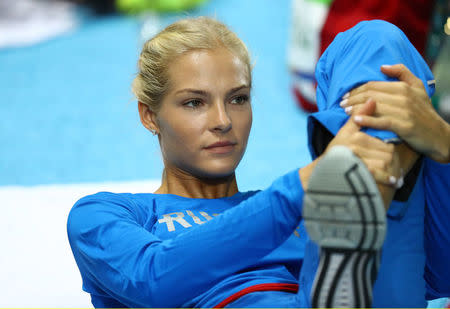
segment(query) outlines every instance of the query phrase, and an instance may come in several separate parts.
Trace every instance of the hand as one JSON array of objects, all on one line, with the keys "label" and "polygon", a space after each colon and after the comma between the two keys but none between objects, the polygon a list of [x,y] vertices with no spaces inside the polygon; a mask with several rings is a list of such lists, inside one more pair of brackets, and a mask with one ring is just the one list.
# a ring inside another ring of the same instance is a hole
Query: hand
[{"label": "hand", "polygon": [[388,76],[398,78],[399,82],[369,82],[351,91],[340,104],[345,107],[348,114],[355,114],[369,98],[376,102],[376,108],[373,115],[362,115],[353,119],[361,126],[392,131],[398,135],[415,150],[441,163],[450,163],[450,125],[437,114],[430,102],[422,81],[416,77],[402,64],[391,66],[382,66],[381,71]]},{"label": "hand", "polygon": [[[401,175],[399,160],[398,155],[393,144],[389,144],[385,143],[379,139],[360,131],[361,127],[354,121],[355,117],[351,117],[347,122],[338,132],[334,139],[330,143],[324,153],[325,153],[332,147],[338,145],[342,145],[351,149],[365,164],[378,184],[391,186],[395,188]],[[374,111],[376,106],[374,100],[369,100],[356,112],[356,116],[370,116]]]},{"label": "hand", "polygon": [[[402,175],[399,163],[398,150],[394,145],[385,143],[380,140],[360,131],[360,126],[354,122],[354,117],[349,119],[345,125],[339,130],[337,134],[326,148],[325,153],[335,145],[342,145],[351,149],[365,164],[373,176],[375,180],[387,210],[391,202]],[[321,157],[318,158],[299,170],[299,176],[304,190],[307,190],[309,178],[317,163]],[[355,115],[372,115],[376,107],[374,100],[369,100]]]}]

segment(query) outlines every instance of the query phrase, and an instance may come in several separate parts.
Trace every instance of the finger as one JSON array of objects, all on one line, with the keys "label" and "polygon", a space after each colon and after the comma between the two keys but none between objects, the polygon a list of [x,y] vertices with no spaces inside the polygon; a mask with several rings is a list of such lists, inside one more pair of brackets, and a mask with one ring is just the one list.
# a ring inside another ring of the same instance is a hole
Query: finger
[{"label": "finger", "polygon": [[386,171],[384,169],[377,160],[367,159],[368,160],[363,160],[374,179],[377,183],[393,187],[395,187],[397,183],[397,178]]},{"label": "finger", "polygon": [[373,170],[377,169],[382,170],[384,167],[383,161],[381,160],[376,159],[372,158],[365,158],[361,160],[366,164],[366,166],[369,170]]},{"label": "finger", "polygon": [[[383,141],[376,137],[374,137],[364,132],[360,131],[355,133],[348,139],[348,143],[354,145],[358,145],[362,147],[380,150],[380,151],[391,152],[394,150],[394,146],[391,144],[383,142]],[[370,116],[366,116],[364,117],[368,117]]]},{"label": "finger", "polygon": [[402,175],[400,167],[398,154],[393,150],[395,150],[393,145],[389,145],[391,150],[388,154],[388,158],[376,157],[360,157],[366,165],[369,170],[372,174],[376,181],[376,182],[394,187],[399,187],[401,181]]},{"label": "finger", "polygon": [[410,120],[397,117],[390,115],[380,116],[376,117],[368,116],[359,116],[353,117],[353,121],[357,124],[362,127],[367,127],[380,130],[391,131],[397,134],[403,139],[407,139],[411,134],[411,130],[414,129],[414,123]]},{"label": "finger", "polygon": [[[343,134],[352,134],[359,131],[360,130],[360,126],[356,123],[353,121],[353,117],[346,122],[346,124],[339,130],[345,133]],[[368,100],[360,109],[356,115],[371,115],[374,113],[376,106],[374,101],[372,100]]]},{"label": "finger", "polygon": [[[359,105],[365,103],[370,98],[371,98],[378,102],[384,101],[391,102],[390,98],[396,98],[397,100],[402,97],[407,98],[415,98],[419,100],[429,101],[428,93],[422,88],[413,87],[402,81],[403,82],[369,82],[351,91],[347,97],[341,100],[340,106],[344,108],[348,106]],[[396,103],[397,101],[392,102]]]},{"label": "finger", "polygon": [[371,81],[351,90],[345,97],[353,97],[357,95],[362,93],[366,93],[370,91],[381,92],[389,93],[393,94],[398,93],[398,90],[404,82],[394,81]]},{"label": "finger", "polygon": [[402,94],[402,86],[398,83],[406,84],[402,82],[391,82],[389,86],[368,83],[356,89],[352,90],[347,98],[341,100],[340,106],[344,108],[348,106],[360,105],[365,103],[370,98],[378,102],[385,101],[389,101],[393,97],[398,97],[400,92]]},{"label": "finger", "polygon": [[356,146],[350,147],[355,155],[366,160],[374,160],[378,163],[377,167],[380,168],[387,169],[389,164],[390,165],[393,161],[393,157],[392,152],[388,151],[386,151],[383,149],[376,149],[364,147]]},{"label": "finger", "polygon": [[392,118],[390,117],[379,118],[375,117],[367,116],[361,116],[357,117],[354,117],[354,122],[358,125],[362,127],[367,127],[380,130],[385,130],[392,131]]},{"label": "finger", "polygon": [[376,103],[373,99],[369,98],[366,102],[358,111],[359,112],[353,113],[356,115],[373,115],[376,109]]},{"label": "finger", "polygon": [[[376,117],[384,116],[388,116],[395,117],[404,118],[404,113],[407,107],[405,107],[405,101],[402,97],[398,96],[384,95],[380,95],[378,99],[374,99],[375,103],[375,110],[371,116],[378,116]],[[345,107],[344,110],[347,115],[358,115],[362,107],[361,103],[356,105],[353,105]]]},{"label": "finger", "polygon": [[381,71],[388,76],[397,78],[401,81],[403,81],[410,85],[410,86],[419,87],[425,88],[421,80],[414,75],[405,65],[401,64],[397,64],[393,65],[385,65],[381,66]]},{"label": "finger", "polygon": [[392,144],[386,143],[384,142],[380,139],[363,132],[357,132],[350,140],[351,144],[358,145],[358,147],[369,149],[375,151],[380,151],[386,153],[392,153],[394,150],[394,145]]}]

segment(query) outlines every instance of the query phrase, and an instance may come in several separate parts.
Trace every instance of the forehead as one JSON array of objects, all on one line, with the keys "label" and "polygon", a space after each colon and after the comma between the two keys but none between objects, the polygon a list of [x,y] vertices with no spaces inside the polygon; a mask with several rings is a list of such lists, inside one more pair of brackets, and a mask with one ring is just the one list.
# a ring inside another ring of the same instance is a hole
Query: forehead
[{"label": "forehead", "polygon": [[183,88],[195,88],[208,89],[213,87],[216,89],[227,88],[250,84],[248,68],[244,62],[225,48],[210,50],[199,50],[191,51],[180,56],[171,63],[168,70],[170,82],[172,90]]}]

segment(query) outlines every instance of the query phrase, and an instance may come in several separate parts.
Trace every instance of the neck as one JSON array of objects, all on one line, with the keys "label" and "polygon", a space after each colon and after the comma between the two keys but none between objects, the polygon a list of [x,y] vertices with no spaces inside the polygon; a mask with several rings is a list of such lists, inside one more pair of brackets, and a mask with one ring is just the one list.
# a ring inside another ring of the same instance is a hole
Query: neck
[{"label": "neck", "polygon": [[180,170],[165,169],[163,173],[162,184],[154,193],[159,194],[171,194],[191,198],[200,198],[213,199],[231,196],[238,192],[238,189],[235,174],[229,176],[218,178],[199,178]]}]

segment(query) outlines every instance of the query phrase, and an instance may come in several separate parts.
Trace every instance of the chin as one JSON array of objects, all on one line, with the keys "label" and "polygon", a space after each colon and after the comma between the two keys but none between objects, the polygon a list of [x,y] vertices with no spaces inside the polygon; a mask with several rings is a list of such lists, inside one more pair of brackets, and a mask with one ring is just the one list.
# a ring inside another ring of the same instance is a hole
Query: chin
[{"label": "chin", "polygon": [[234,168],[233,170],[217,170],[211,171],[213,170],[206,171],[202,171],[204,172],[199,174],[199,178],[210,179],[217,179],[217,180],[221,179],[228,178],[234,175],[235,172]]},{"label": "chin", "polygon": [[234,176],[236,168],[237,168],[241,160],[241,156],[239,157],[232,157],[210,160],[212,159],[203,159],[203,158],[189,164],[184,165],[184,168],[179,167],[184,170],[193,176],[202,179],[214,179],[218,180]]},{"label": "chin", "polygon": [[211,179],[221,179],[230,177],[234,175],[235,171],[235,170],[237,166],[231,166],[227,165],[229,166],[217,166],[205,168],[202,168],[197,171],[193,174],[200,178]]}]

